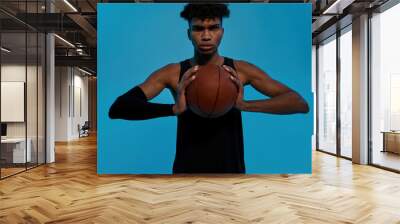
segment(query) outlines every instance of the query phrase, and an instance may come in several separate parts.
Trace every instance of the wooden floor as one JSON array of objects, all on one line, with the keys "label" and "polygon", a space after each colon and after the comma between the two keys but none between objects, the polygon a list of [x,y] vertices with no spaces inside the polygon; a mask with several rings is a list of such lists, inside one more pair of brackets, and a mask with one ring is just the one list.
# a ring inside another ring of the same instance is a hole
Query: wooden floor
[{"label": "wooden floor", "polygon": [[18,173],[26,170],[25,166],[24,168],[0,168],[1,170],[1,176],[2,178]]},{"label": "wooden floor", "polygon": [[386,167],[388,167],[396,170],[400,170],[400,154],[398,154],[390,152],[381,152],[380,150],[376,150],[373,154],[373,163],[379,165]]},{"label": "wooden floor", "polygon": [[38,166],[35,162],[35,164],[31,163],[30,165],[28,162],[27,167],[25,167],[25,164],[18,164],[18,167],[14,167],[0,168],[1,170],[0,169],[1,174],[1,178],[5,178],[9,176],[14,175],[21,172],[26,171],[28,169],[32,169]]},{"label": "wooden floor", "polygon": [[39,167],[0,181],[0,223],[180,223],[325,223],[370,223],[377,224],[400,223],[400,175],[369,166],[354,165],[349,161],[318,152],[313,154],[313,175],[244,175],[188,176],[184,177],[168,176],[97,176],[96,171],[96,139],[92,137],[66,144],[58,144],[56,148],[56,163]]}]

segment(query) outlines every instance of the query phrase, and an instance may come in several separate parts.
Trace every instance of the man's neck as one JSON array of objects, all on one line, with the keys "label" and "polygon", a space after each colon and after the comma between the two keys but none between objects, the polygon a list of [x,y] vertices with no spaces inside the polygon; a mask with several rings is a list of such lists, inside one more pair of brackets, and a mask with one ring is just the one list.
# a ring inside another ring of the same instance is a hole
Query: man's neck
[{"label": "man's neck", "polygon": [[217,52],[211,55],[204,55],[200,54],[197,52],[195,52],[195,54],[193,58],[191,60],[192,64],[204,65],[207,64],[214,64],[218,65],[223,64],[223,57],[220,56]]}]

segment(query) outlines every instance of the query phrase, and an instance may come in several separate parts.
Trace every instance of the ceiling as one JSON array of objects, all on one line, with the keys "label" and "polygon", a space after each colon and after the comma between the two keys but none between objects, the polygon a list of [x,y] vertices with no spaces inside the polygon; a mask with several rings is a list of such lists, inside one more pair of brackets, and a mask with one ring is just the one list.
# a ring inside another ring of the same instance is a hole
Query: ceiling
[{"label": "ceiling", "polygon": [[[22,0],[0,0],[0,24],[2,32],[2,46],[12,50],[10,53],[5,54],[2,51],[2,60],[17,62],[25,59],[26,54],[28,59],[35,57],[36,51],[41,50],[44,46],[36,41],[38,33],[48,32],[52,32],[56,33],[55,43],[56,65],[60,65],[79,66],[96,74],[97,40],[97,21],[96,10],[97,0],[48,0],[46,5],[46,0]],[[67,40],[70,44],[68,44],[61,39]],[[25,34],[26,30],[28,32],[27,39]]]},{"label": "ceiling", "polygon": [[[23,55],[28,51],[28,59],[30,53],[35,53],[37,49],[36,35],[28,35],[28,40],[25,39],[25,31],[32,32],[55,32],[60,38],[55,38],[56,52],[56,65],[80,66],[96,73],[97,41],[97,14],[96,7],[98,2],[108,3],[129,2],[139,2],[139,0],[47,0],[47,6],[45,0],[24,1],[18,0],[0,0],[0,22],[2,33],[2,45],[12,49],[14,56]],[[345,21],[340,23],[342,27],[346,25],[346,20],[351,24],[351,17],[356,16],[362,12],[376,8],[388,0],[253,0],[250,2],[291,3],[301,3],[305,2],[312,3],[313,13],[312,21],[313,41],[315,43],[335,32],[338,20]],[[147,0],[141,0],[140,2],[186,2],[178,0],[157,0],[153,1]],[[242,0],[231,0],[229,1],[218,1],[221,2],[249,2]],[[26,40],[28,44],[28,49],[24,48]],[[39,48],[44,47],[39,43]],[[69,44],[61,39],[67,40]],[[10,54],[8,57],[12,58]]]}]

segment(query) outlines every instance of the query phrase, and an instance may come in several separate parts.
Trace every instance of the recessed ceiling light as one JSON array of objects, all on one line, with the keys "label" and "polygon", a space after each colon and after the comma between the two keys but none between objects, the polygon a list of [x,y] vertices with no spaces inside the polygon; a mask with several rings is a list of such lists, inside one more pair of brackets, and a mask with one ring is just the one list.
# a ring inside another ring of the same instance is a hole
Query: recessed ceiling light
[{"label": "recessed ceiling light", "polygon": [[1,51],[3,51],[7,53],[10,53],[12,51],[6,48],[2,47],[1,46]]},{"label": "recessed ceiling light", "polygon": [[342,14],[344,9],[354,2],[356,0],[336,0],[325,10],[324,10],[322,14],[326,15],[327,14]]},{"label": "recessed ceiling light", "polygon": [[78,10],[69,2],[67,1],[69,0],[64,0],[64,1],[73,11],[78,12]]},{"label": "recessed ceiling light", "polygon": [[56,34],[53,35],[68,45],[74,48],[75,48],[75,45],[74,45],[70,42],[60,36]]},{"label": "recessed ceiling light", "polygon": [[88,75],[92,76],[93,74],[89,72],[78,67],[78,71],[79,70],[84,73]]}]

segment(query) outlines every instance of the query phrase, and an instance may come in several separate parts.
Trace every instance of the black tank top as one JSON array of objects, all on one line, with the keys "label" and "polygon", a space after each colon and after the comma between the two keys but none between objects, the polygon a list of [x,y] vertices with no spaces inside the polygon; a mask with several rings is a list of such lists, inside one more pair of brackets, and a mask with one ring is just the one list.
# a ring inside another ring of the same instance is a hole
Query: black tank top
[{"label": "black tank top", "polygon": [[[233,107],[229,112],[222,116],[217,118],[204,118],[197,115],[189,109],[178,116],[177,131],[176,153],[173,168],[173,173],[245,173],[243,137],[241,111]],[[190,60],[188,59],[179,63],[181,67],[179,81],[187,70],[191,67]],[[224,58],[224,64],[229,66],[235,69],[233,60],[229,58]]]}]

